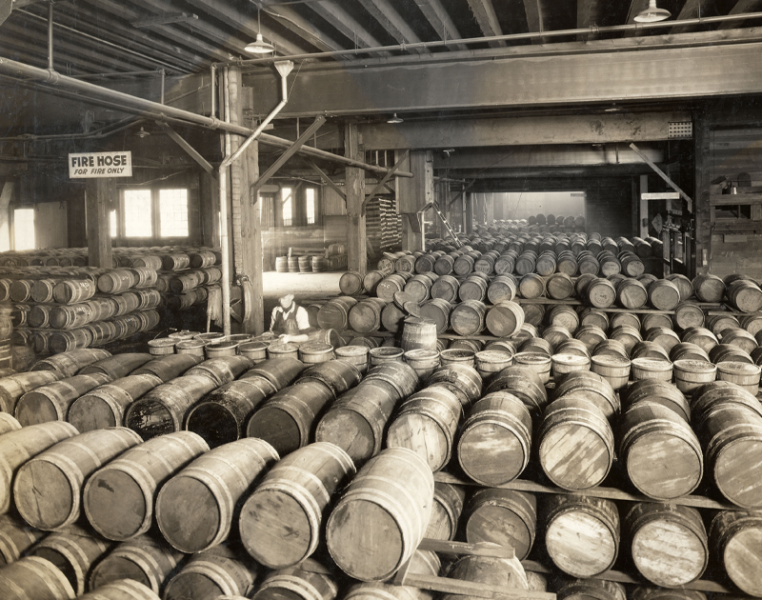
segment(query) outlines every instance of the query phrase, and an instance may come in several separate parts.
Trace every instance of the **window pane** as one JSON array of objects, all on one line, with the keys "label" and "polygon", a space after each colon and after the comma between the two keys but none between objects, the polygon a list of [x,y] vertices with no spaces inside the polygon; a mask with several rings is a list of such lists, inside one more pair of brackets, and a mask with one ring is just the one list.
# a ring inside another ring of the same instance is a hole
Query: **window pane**
[{"label": "window pane", "polygon": [[306,204],[306,210],[307,224],[315,224],[316,202],[316,190],[313,188],[306,188],[305,192]]},{"label": "window pane", "polygon": [[153,237],[151,190],[125,190],[124,195],[124,224],[126,237]]},{"label": "window pane", "polygon": [[35,209],[26,208],[24,209],[14,209],[14,238],[15,250],[27,250],[35,248],[35,232],[34,221]]},{"label": "window pane", "polygon": [[292,200],[293,190],[289,187],[283,187],[281,191],[281,197],[283,202],[282,206],[283,222],[284,226],[288,226],[292,225],[293,213],[293,205]]},{"label": "window pane", "polygon": [[186,237],[189,235],[188,212],[188,194],[187,189],[162,189],[159,193],[160,215],[160,237]]},{"label": "window pane", "polygon": [[117,237],[117,217],[116,210],[111,210],[109,214],[110,226],[110,237]]}]

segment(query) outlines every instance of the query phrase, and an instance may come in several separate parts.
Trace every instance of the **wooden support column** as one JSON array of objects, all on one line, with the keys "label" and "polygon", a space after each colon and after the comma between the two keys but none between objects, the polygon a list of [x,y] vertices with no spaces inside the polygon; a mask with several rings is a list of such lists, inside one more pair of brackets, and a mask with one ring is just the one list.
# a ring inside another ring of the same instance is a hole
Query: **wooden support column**
[{"label": "wooden support column", "polygon": [[494,193],[487,194],[486,207],[486,225],[490,226],[495,219],[495,204],[497,195],[498,194]]},{"label": "wooden support column", "polygon": [[[366,220],[362,209],[365,198],[365,170],[348,166],[345,170],[347,217],[348,230],[347,235],[348,269],[359,272],[364,276],[367,270]],[[364,155],[357,123],[349,122],[345,125],[345,157],[357,160],[364,160]]]},{"label": "wooden support column", "polygon": [[648,175],[640,175],[640,193],[641,195],[639,199],[640,212],[639,225],[639,235],[642,239],[648,236],[648,230],[649,212],[648,201],[642,199],[642,194],[648,192]]},{"label": "wooden support column", "polygon": [[200,200],[202,235],[202,243],[206,246],[219,249],[220,245],[219,201],[219,186],[217,178],[205,172],[200,174]]},{"label": "wooden support column", "polygon": [[6,181],[3,185],[0,195],[0,251],[4,252],[11,249],[10,229],[10,202],[13,200],[15,183],[11,181]]},{"label": "wooden support column", "polygon": [[[427,204],[434,201],[433,150],[415,150],[410,153],[408,170],[414,174],[412,178],[400,179],[399,186],[400,194],[399,203],[403,229],[402,244],[402,251],[420,251],[423,247],[423,235],[418,218],[418,212]],[[404,170],[406,165],[401,166]]]},{"label": "wooden support column", "polygon": [[474,210],[474,206],[475,198],[476,194],[472,193],[468,193],[464,196],[465,212],[465,232],[469,235],[473,233]]},{"label": "wooden support column", "polygon": [[480,194],[474,194],[474,212],[476,221],[479,225],[483,225],[486,220],[486,215],[485,206],[487,194],[485,192]]},{"label": "wooden support column", "polygon": [[247,184],[242,197],[242,270],[241,277],[244,288],[248,293],[251,308],[249,316],[242,324],[242,329],[244,333],[262,334],[269,325],[265,317],[263,299],[263,251],[261,227],[261,221],[258,190],[252,190],[252,184],[259,178],[259,165],[258,142],[251,143],[242,158],[244,169],[244,180]]},{"label": "wooden support column", "polygon": [[108,207],[116,196],[116,184],[114,178],[96,178],[86,180],[86,201],[89,267],[113,269],[112,260],[112,251],[108,213]]}]

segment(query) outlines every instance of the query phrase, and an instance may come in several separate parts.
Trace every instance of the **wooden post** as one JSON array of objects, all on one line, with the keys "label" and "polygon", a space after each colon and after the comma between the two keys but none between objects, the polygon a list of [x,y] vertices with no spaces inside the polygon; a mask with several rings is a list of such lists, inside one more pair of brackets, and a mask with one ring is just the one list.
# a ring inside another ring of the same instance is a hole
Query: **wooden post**
[{"label": "wooden post", "polygon": [[219,196],[219,187],[218,180],[207,172],[200,173],[200,199],[202,234],[202,243],[206,246],[214,248],[220,248]]},{"label": "wooden post", "polygon": [[3,185],[0,195],[0,251],[7,251],[11,249],[10,228],[10,203],[13,198],[15,183],[12,181],[6,181]]},{"label": "wooden post", "polygon": [[[639,222],[640,226],[639,231],[639,237],[644,238],[648,236],[649,218],[649,214],[648,201],[640,199],[639,206],[640,204],[640,215]],[[640,175],[640,191],[641,195],[648,192],[648,175]]]},{"label": "wooden post", "polygon": [[250,316],[242,325],[243,333],[262,334],[269,323],[265,323],[265,319],[263,299],[263,253],[259,196],[258,191],[252,191],[252,183],[259,178],[258,142],[254,141],[243,155],[244,163],[244,178],[247,183],[248,194],[244,193],[242,200],[242,261],[243,265],[242,276],[247,276],[249,281],[251,308]]},{"label": "wooden post", "polygon": [[94,178],[87,180],[86,189],[87,231],[88,239],[89,267],[113,269],[109,220],[108,215],[108,207],[117,194],[115,180],[111,178]]},{"label": "wooden post", "polygon": [[423,233],[419,227],[418,212],[427,204],[434,201],[433,150],[415,150],[410,153],[409,160],[409,168],[405,169],[406,165],[402,166],[403,170],[408,170],[413,173],[413,178],[401,178],[399,186],[400,192],[400,212],[403,216],[402,221],[403,228],[402,251],[414,251],[421,250],[423,246]]},{"label": "wooden post", "polygon": [[[347,218],[348,229],[347,234],[348,269],[365,275],[367,267],[366,220],[362,212],[362,206],[365,199],[365,170],[348,166],[345,170]],[[362,148],[357,122],[348,122],[345,126],[345,156],[357,160],[364,160],[364,152]]]},{"label": "wooden post", "polygon": [[464,196],[465,210],[465,232],[469,235],[473,233],[474,207],[475,198],[476,194],[472,193],[468,193]]}]

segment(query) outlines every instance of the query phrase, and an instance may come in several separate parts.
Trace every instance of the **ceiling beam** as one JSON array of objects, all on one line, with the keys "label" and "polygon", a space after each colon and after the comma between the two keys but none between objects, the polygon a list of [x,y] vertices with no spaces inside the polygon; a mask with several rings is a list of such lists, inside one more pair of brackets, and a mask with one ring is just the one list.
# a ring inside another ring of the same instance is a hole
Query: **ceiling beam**
[{"label": "ceiling beam", "polygon": [[[450,39],[461,39],[462,37],[457,27],[442,4],[440,0],[413,0],[424,15],[436,33],[440,40],[444,41]],[[455,44],[449,48],[456,48],[459,50],[467,50],[467,46],[463,44]]]},{"label": "ceiling beam", "polygon": [[[707,16],[707,8],[713,3],[712,0],[686,0],[685,4],[676,19],[678,21],[686,19],[695,19],[703,16]],[[689,26],[677,25],[671,29],[671,33],[682,33],[692,31],[696,29],[696,26]]]},{"label": "ceiling beam", "polygon": [[[389,34],[401,44],[417,43],[422,41],[394,7],[390,4],[389,0],[359,0],[362,5],[384,28]],[[428,51],[424,49],[418,49],[417,53],[427,53]]]},{"label": "ceiling beam", "polygon": [[[454,119],[410,122],[395,126],[386,124],[362,125],[363,142],[367,150],[382,149],[396,150],[422,148],[438,149],[453,148],[473,148],[542,145],[589,144],[601,144],[636,141],[640,142],[669,140],[669,122],[690,120],[690,113],[679,112],[635,113],[612,113],[597,115],[574,115],[532,116],[474,119]],[[452,158],[454,164],[461,160],[455,153]],[[549,149],[550,153],[558,151]]]},{"label": "ceiling beam", "polygon": [[[738,0],[728,14],[740,14],[754,12],[762,8],[762,0]],[[721,23],[718,28],[721,30],[737,28],[742,26],[744,22],[733,22]]]},{"label": "ceiling beam", "polygon": [[[212,0],[185,0],[193,7],[224,23],[246,37],[253,41],[260,30],[257,24],[256,13],[248,14],[239,10],[231,3]],[[262,26],[261,31],[265,39],[275,45],[277,51],[287,54],[296,54],[305,52],[306,46],[300,46],[267,28]]]},{"label": "ceiling beam", "polygon": [[[603,15],[603,8],[601,0],[578,0],[577,5],[577,28],[592,27],[596,25],[600,25],[601,19]],[[598,39],[599,35],[592,33],[577,36],[578,41],[586,41]]]},{"label": "ceiling beam", "polygon": [[[468,0],[469,7],[474,15],[481,30],[484,36],[497,36],[503,33],[491,0]],[[493,48],[502,47],[506,45],[504,41],[497,42],[492,40],[488,45]]]},{"label": "ceiling beam", "polygon": [[[630,101],[685,99],[713,96],[762,93],[762,43],[753,43],[645,50],[623,50],[618,52],[557,55],[552,60],[532,61],[522,57],[436,64],[398,64],[387,66],[318,65],[313,69],[304,64],[294,85],[289,103],[279,117],[313,116],[317,114],[350,115],[492,108],[553,106]],[[250,71],[244,74],[244,84],[258,86],[252,107],[254,114],[265,114],[279,101],[277,76],[270,72],[256,73]]]},{"label": "ceiling beam", "polygon": [[[345,49],[343,46],[298,13],[286,5],[276,5],[263,9],[267,16],[274,20],[282,26],[303,39],[321,51],[336,51]],[[345,60],[351,60],[351,57],[346,57]]]},{"label": "ceiling beam", "polygon": [[[28,43],[17,41],[6,36],[0,42],[0,53],[15,60],[43,68],[47,68],[47,53],[36,55],[32,53]],[[75,77],[90,73],[96,73],[101,70],[100,66],[91,63],[85,60],[71,56],[64,52],[58,52],[54,58],[54,65],[57,71],[62,72],[66,72],[68,66],[75,65],[78,67],[72,76]],[[0,88],[8,85],[15,86],[15,83],[10,83],[9,80],[0,81]],[[12,96],[6,89],[0,95],[1,96]]]},{"label": "ceiling beam", "polygon": [[[198,35],[185,32],[174,26],[165,26],[154,34],[173,41],[194,50],[208,59],[220,61],[229,60],[229,54],[215,45],[210,44],[201,39]],[[143,14],[127,8],[125,3],[114,0],[80,0],[124,20],[131,21],[140,18]]]},{"label": "ceiling beam", "polygon": [[[529,32],[540,32],[544,30],[544,7],[541,0],[523,0],[524,8]],[[541,44],[545,42],[542,38],[536,38],[532,40],[532,44]]]},{"label": "ceiling beam", "polygon": [[[378,47],[383,45],[355,19],[333,0],[317,0],[308,4],[309,8],[315,12],[339,31],[347,38],[360,47]],[[374,56],[389,56],[388,52],[373,53]]]},{"label": "ceiling beam", "polygon": [[606,177],[627,177],[652,172],[650,167],[644,163],[639,164],[591,166],[541,167],[512,168],[474,171],[465,169],[455,169],[447,171],[448,177],[460,179],[486,180],[540,178],[545,179],[561,178]]}]

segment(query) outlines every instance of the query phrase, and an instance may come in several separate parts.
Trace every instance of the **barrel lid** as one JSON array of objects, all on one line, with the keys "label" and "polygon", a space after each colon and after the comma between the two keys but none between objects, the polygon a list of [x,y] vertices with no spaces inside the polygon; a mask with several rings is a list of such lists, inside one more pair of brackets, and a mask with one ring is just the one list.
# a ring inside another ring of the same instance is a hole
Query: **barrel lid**
[{"label": "barrel lid", "polygon": [[574,354],[562,353],[552,355],[552,361],[557,364],[572,366],[577,366],[586,365],[590,363],[590,359],[587,357]]},{"label": "barrel lid", "polygon": [[545,365],[549,365],[551,362],[551,358],[544,354],[532,352],[521,352],[514,355],[515,362],[522,365],[534,366]]},{"label": "barrel lid", "polygon": [[[710,373],[715,372],[718,367],[712,363],[707,361],[692,359],[677,359],[673,364],[676,370],[684,372],[699,373]],[[741,365],[745,363],[737,363]]]},{"label": "barrel lid", "polygon": [[420,318],[421,314],[420,309],[420,305],[415,301],[411,300],[404,303],[403,310],[414,317]]},{"label": "barrel lid", "polygon": [[408,302],[415,302],[415,298],[410,294],[403,291],[398,291],[393,293],[393,300],[395,304],[399,309],[404,309],[404,305]]},{"label": "barrel lid", "polygon": [[633,365],[643,370],[650,371],[671,371],[673,367],[672,363],[668,361],[649,358],[636,358],[631,361]]},{"label": "barrel lid", "polygon": [[591,356],[592,363],[602,366],[610,366],[619,367],[628,366],[631,364],[631,360],[623,356],[620,356],[605,354]]},{"label": "barrel lid", "polygon": [[717,370],[724,373],[751,375],[759,375],[762,370],[760,366],[737,361],[723,361],[716,365]]},{"label": "barrel lid", "polygon": [[488,349],[480,351],[475,354],[475,358],[480,362],[493,363],[503,363],[512,360],[514,354],[507,350]]},{"label": "barrel lid", "polygon": [[424,360],[428,360],[438,358],[440,354],[439,351],[422,348],[406,351],[403,358],[416,361]]}]

